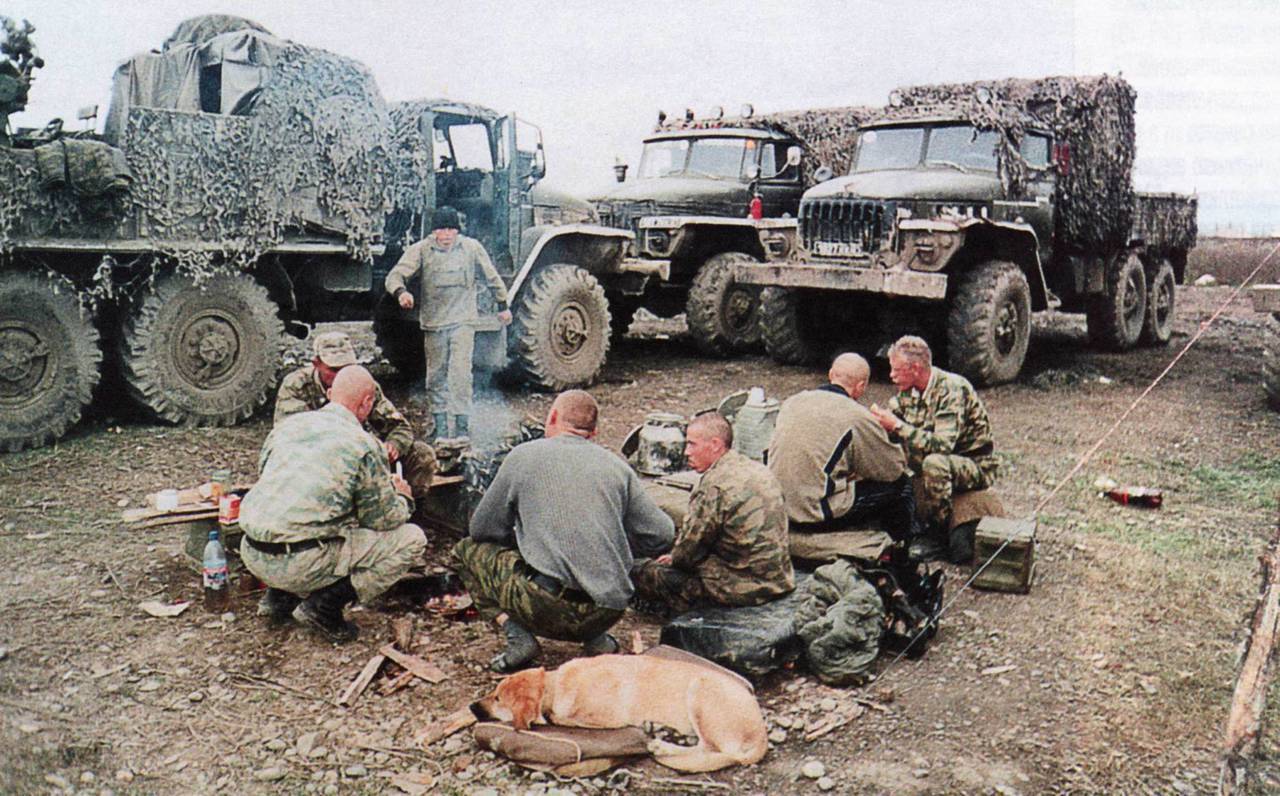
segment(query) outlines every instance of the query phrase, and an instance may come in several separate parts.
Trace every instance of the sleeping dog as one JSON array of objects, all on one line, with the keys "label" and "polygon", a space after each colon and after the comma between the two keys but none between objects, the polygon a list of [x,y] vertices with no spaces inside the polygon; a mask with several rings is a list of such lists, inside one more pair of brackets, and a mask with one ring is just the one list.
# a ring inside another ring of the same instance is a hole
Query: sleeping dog
[{"label": "sleeping dog", "polygon": [[533,723],[592,728],[642,727],[647,723],[663,725],[685,735],[697,735],[698,745],[689,747],[658,740],[650,741],[649,750],[663,766],[687,772],[713,771],[735,764],[754,764],[767,752],[767,729],[757,701],[748,688],[734,676],[691,663],[643,655],[606,655],[572,660],[550,672],[540,668],[521,671],[502,680],[492,694],[471,705],[472,712],[481,720],[507,721],[519,729],[526,729]]}]

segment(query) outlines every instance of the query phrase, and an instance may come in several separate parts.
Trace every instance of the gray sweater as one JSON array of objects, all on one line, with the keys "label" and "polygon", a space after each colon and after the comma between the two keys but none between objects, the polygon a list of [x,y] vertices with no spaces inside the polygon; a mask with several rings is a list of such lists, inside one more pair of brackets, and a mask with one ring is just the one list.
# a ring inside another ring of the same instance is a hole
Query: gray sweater
[{"label": "gray sweater", "polygon": [[598,606],[622,610],[634,592],[629,575],[636,556],[653,557],[671,549],[675,525],[646,492],[640,479],[621,458],[589,440],[568,433],[520,444],[509,453],[475,511],[470,524],[471,539],[514,546],[529,566],[589,595]]}]

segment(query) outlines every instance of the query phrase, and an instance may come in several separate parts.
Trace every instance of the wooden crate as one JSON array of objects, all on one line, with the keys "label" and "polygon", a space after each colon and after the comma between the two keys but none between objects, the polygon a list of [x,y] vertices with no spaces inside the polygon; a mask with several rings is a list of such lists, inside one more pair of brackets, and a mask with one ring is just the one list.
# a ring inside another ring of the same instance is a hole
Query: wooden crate
[{"label": "wooden crate", "polygon": [[1037,523],[1035,519],[1016,519],[993,517],[985,517],[979,522],[975,534],[975,566],[980,566],[990,558],[995,557],[975,579],[973,585],[979,588],[990,590],[1021,593],[1029,593],[1034,578],[1035,562],[1035,542]]}]

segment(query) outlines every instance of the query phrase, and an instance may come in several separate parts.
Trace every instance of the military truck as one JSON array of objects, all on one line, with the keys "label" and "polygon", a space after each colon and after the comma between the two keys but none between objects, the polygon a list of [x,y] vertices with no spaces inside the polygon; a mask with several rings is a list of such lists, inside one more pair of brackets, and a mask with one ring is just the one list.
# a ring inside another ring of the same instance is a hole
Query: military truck
[{"label": "military truck", "polygon": [[594,200],[602,222],[637,234],[628,258],[628,267],[656,274],[643,295],[610,295],[615,332],[625,332],[639,306],[668,317],[685,311],[692,338],[703,353],[720,357],[759,344],[759,289],[737,285],[732,278],[733,265],[788,257],[794,247],[797,209],[804,189],[813,184],[815,148],[838,156],[849,151],[850,135],[869,108],[844,108],[757,115],[747,105],[739,118],[725,118],[721,110],[711,118],[697,119],[690,110],[682,120],[671,121],[660,112],[657,126],[645,141],[636,179],[626,182],[627,165],[614,166],[620,186]]},{"label": "military truck", "polygon": [[[183,22],[160,50],[138,55],[118,67],[103,133],[65,131],[59,119],[40,130],[16,130],[0,146],[0,429],[0,451],[42,445],[60,437],[78,418],[105,374],[101,392],[110,399],[123,392],[163,421],[194,425],[233,425],[270,400],[278,380],[284,330],[303,338],[317,321],[369,319],[384,290],[374,258],[395,256],[381,242],[389,229],[397,246],[422,230],[414,223],[441,201],[457,202],[510,278],[515,322],[511,368],[544,387],[589,381],[601,367],[608,344],[608,311],[596,277],[625,282],[621,261],[631,233],[576,223],[551,233],[550,224],[573,209],[534,205],[530,189],[546,169],[539,135],[517,136],[517,118],[466,107],[413,106],[414,136],[396,127],[369,71],[350,59],[281,39],[246,19],[212,14]],[[38,61],[27,26],[7,20],[0,62],[0,114],[22,110]]]},{"label": "military truck", "polygon": [[1264,318],[1262,382],[1269,406],[1274,410],[1280,411],[1280,284],[1254,285],[1250,292],[1254,310],[1260,313],[1268,313],[1270,317]]},{"label": "military truck", "polygon": [[1032,312],[1051,308],[1086,314],[1089,340],[1111,350],[1124,350],[1140,343],[1162,345],[1170,338],[1176,291],[1196,236],[1196,197],[1167,194],[1135,194],[1132,185],[1135,92],[1122,78],[1101,77],[993,81],[905,88],[892,92],[889,105],[859,129],[848,175],[816,185],[801,200],[797,254],[789,262],[735,267],[736,281],[762,287],[761,318],[765,348],[780,363],[812,361],[845,346],[877,351],[899,334],[913,332],[932,340],[949,366],[979,384],[996,384],[1016,378],[1027,354]]}]

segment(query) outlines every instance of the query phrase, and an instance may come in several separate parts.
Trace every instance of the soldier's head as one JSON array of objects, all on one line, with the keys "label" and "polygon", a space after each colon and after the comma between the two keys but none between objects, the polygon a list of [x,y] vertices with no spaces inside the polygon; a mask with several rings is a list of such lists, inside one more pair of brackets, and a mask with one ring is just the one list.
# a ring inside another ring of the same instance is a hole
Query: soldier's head
[{"label": "soldier's head", "polygon": [[458,236],[461,225],[460,215],[457,210],[450,206],[441,206],[435,210],[432,216],[432,232],[436,243],[441,247],[448,248],[452,246]]},{"label": "soldier's head", "polygon": [[841,387],[852,398],[856,400],[860,398],[865,391],[870,377],[870,368],[866,360],[861,355],[850,352],[839,354],[834,360],[828,374],[829,381]]},{"label": "soldier's head", "polygon": [[574,389],[561,392],[552,404],[546,420],[545,437],[553,437],[563,433],[569,433],[588,439],[594,438],[596,434],[599,408],[595,399],[586,391]]},{"label": "soldier's head", "polygon": [[343,406],[352,412],[362,425],[372,411],[375,400],[376,390],[376,382],[366,369],[358,365],[352,365],[343,368],[337,373],[328,392],[329,401]]},{"label": "soldier's head", "polygon": [[689,465],[699,473],[705,472],[712,466],[732,447],[733,437],[732,427],[722,415],[715,411],[698,414],[689,423],[686,432],[685,454]]},{"label": "soldier's head", "polygon": [[890,347],[888,354],[890,365],[890,379],[899,390],[905,392],[914,389],[922,391],[927,387],[931,375],[932,361],[930,347],[925,340],[917,336],[908,335],[900,338]]},{"label": "soldier's head", "polygon": [[342,332],[333,331],[317,335],[313,343],[313,365],[322,384],[326,389],[330,388],[338,371],[357,362],[354,347],[348,335]]}]

